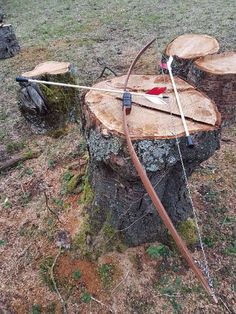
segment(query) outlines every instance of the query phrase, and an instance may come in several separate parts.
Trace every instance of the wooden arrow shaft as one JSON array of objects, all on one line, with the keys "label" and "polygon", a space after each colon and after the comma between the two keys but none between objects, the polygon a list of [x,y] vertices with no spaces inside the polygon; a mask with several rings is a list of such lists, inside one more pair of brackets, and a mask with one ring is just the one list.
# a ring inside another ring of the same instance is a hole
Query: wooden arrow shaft
[{"label": "wooden arrow shaft", "polygon": [[[85,90],[89,90],[103,92],[121,94],[121,96],[124,92],[123,90],[115,89],[108,89],[93,87],[86,86],[80,85],[71,84],[56,82],[40,80],[32,79],[27,79],[28,82],[41,84],[48,85],[63,87],[75,88]],[[146,97],[147,95],[148,94],[136,92],[129,92],[131,95],[138,96]],[[156,95],[148,95],[148,97],[153,98],[163,98],[162,96]]]}]

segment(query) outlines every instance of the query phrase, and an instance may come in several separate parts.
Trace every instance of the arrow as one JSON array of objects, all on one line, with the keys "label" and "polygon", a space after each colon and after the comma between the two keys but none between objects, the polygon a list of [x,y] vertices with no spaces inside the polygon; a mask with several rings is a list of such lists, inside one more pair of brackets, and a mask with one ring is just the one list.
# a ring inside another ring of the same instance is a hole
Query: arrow
[{"label": "arrow", "polygon": [[[80,85],[71,84],[56,82],[40,80],[32,79],[26,77],[18,76],[20,77],[16,77],[16,81],[19,82],[44,84],[45,85],[49,85],[63,87],[75,88],[84,90],[101,91],[99,92],[115,93],[123,95],[124,91],[123,90],[113,89],[107,89],[101,88],[91,87]],[[159,96],[167,89],[164,87],[156,87],[145,93],[133,92],[129,92],[129,94],[136,96],[141,96],[148,99],[150,101],[156,103],[167,104],[162,99],[168,98],[168,96],[162,95],[164,96]]]},{"label": "arrow", "polygon": [[185,132],[187,139],[187,145],[189,148],[193,148],[194,146],[191,136],[190,136],[186,121],[183,111],[179,96],[174,79],[171,66],[173,59],[173,58],[171,55],[169,59],[167,62],[167,66],[169,73],[170,77],[173,87],[176,99],[177,104],[180,112],[181,117]]}]

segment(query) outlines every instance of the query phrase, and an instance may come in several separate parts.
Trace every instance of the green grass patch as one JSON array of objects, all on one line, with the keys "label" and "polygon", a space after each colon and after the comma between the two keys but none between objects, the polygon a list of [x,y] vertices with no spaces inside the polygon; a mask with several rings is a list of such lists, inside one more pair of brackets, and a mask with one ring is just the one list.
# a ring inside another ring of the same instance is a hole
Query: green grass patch
[{"label": "green grass patch", "polygon": [[84,303],[89,303],[91,300],[91,294],[88,292],[84,292],[81,297],[81,301]]},{"label": "green grass patch", "polygon": [[162,244],[158,246],[150,246],[146,251],[149,256],[154,259],[157,259],[161,257],[165,257],[170,255],[170,251],[168,247]]},{"label": "green grass patch", "polygon": [[26,141],[12,142],[14,141],[7,143],[6,146],[6,151],[9,153],[13,153],[21,151],[24,147],[25,148],[26,143],[24,142]]},{"label": "green grass patch", "polygon": [[79,280],[81,277],[81,272],[78,270],[74,271],[72,274],[72,278],[75,280]]},{"label": "green grass patch", "polygon": [[43,281],[43,283],[47,285],[51,291],[54,291],[54,286],[50,276],[50,270],[53,264],[53,257],[49,256],[47,257],[45,257],[40,261],[39,268],[41,280]]},{"label": "green grass patch", "polygon": [[114,267],[112,264],[103,264],[99,267],[98,272],[100,277],[103,284],[105,288],[110,288],[112,284],[113,277],[115,268]]}]

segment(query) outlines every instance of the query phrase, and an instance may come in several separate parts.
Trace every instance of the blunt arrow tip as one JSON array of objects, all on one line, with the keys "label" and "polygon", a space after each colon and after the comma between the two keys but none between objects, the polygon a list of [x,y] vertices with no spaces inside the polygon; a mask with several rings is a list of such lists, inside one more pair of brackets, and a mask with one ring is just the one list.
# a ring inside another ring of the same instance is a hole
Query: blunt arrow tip
[{"label": "blunt arrow tip", "polygon": [[28,82],[29,79],[25,77],[19,76],[17,78],[16,76],[16,81],[19,82]]},{"label": "blunt arrow tip", "polygon": [[192,148],[194,147],[194,144],[191,136],[189,134],[187,137],[187,147]]}]

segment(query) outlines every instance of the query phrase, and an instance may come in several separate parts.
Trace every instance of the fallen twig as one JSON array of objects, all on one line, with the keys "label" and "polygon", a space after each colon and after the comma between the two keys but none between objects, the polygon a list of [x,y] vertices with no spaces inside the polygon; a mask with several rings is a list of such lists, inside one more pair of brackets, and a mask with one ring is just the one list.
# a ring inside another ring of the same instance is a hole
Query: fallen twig
[{"label": "fallen twig", "polygon": [[66,304],[59,291],[54,277],[54,268],[56,264],[57,260],[59,257],[61,253],[61,247],[60,247],[58,252],[50,269],[50,277],[52,281],[53,285],[59,300],[60,300],[61,303],[63,308],[63,312],[64,314],[68,314],[66,307]]},{"label": "fallen twig", "polygon": [[54,215],[56,216],[57,220],[61,223],[62,223],[60,219],[59,218],[59,217],[56,212],[53,211],[50,207],[48,203],[48,197],[45,191],[44,192],[45,199],[46,207],[48,210],[49,211]]},{"label": "fallen twig", "polygon": [[128,271],[125,276],[115,287],[116,288],[113,288],[111,292],[113,293],[116,289],[118,289],[119,286],[126,280],[128,276],[130,271]]},{"label": "fallen twig", "polygon": [[218,297],[218,298],[222,303],[225,308],[226,308],[229,313],[233,314],[234,313],[227,305],[221,297]]},{"label": "fallen twig", "polygon": [[41,153],[41,151],[31,151],[33,152],[25,153],[25,152],[15,156],[11,159],[6,161],[6,162],[0,164],[0,171],[3,171],[8,170],[8,169],[18,165],[19,162],[23,162],[29,159],[38,158]]},{"label": "fallen twig", "polygon": [[32,242],[18,255],[17,259],[18,259],[22,258],[31,246],[33,243]]},{"label": "fallen twig", "polygon": [[97,299],[92,296],[91,295],[91,300],[92,300],[105,307],[112,313],[114,313],[114,311],[105,304],[101,302],[101,301]]}]

